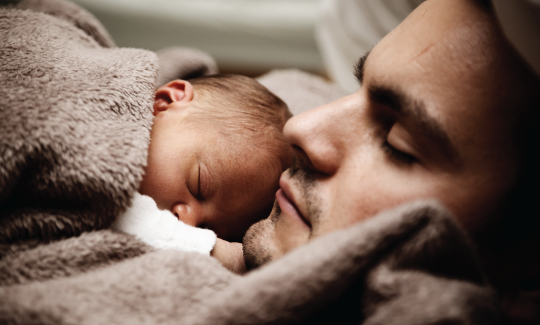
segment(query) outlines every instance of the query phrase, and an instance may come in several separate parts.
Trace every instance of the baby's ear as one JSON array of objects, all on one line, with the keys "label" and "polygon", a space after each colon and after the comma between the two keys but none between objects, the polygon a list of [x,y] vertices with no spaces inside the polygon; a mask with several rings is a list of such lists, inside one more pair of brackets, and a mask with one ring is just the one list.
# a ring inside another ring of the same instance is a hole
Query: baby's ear
[{"label": "baby's ear", "polygon": [[160,87],[156,90],[154,106],[154,115],[157,115],[159,112],[167,110],[170,106],[170,104],[177,102],[182,103],[186,103],[190,102],[193,98],[193,86],[188,81],[182,80],[174,80]]}]

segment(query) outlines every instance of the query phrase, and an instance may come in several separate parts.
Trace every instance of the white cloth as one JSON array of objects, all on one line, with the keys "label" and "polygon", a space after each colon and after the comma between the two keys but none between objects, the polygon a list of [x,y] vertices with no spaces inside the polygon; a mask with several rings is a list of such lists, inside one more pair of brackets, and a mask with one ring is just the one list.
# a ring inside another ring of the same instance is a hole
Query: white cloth
[{"label": "white cloth", "polygon": [[158,249],[172,249],[176,250],[197,252],[208,255],[215,245],[217,236],[213,231],[190,226],[179,220],[170,211],[164,210],[159,210],[154,200],[148,196],[136,193],[130,208],[116,219],[112,226],[113,229],[134,235],[145,243]]}]

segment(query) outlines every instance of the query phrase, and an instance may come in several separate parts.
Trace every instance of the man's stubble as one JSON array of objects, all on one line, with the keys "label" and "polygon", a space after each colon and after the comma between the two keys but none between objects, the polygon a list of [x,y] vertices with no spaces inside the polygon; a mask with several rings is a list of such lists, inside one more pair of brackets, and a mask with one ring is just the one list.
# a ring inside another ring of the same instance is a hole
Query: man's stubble
[{"label": "man's stubble", "polygon": [[[249,228],[243,240],[243,250],[246,266],[248,270],[254,269],[275,259],[279,254],[275,238],[275,226],[278,219],[281,215],[281,209],[276,200],[272,211],[269,217],[256,223]],[[311,171],[303,167],[299,159],[296,159],[290,168],[286,171],[296,184],[302,191],[303,200],[305,200],[312,223],[318,221],[321,215],[320,201],[314,190],[316,177]]]},{"label": "man's stubble", "polygon": [[246,233],[243,240],[243,252],[247,270],[250,270],[262,265],[274,259],[277,249],[275,245],[274,234],[275,223],[281,212],[281,210],[276,200],[275,202],[271,214],[268,218],[260,221],[251,226]]}]

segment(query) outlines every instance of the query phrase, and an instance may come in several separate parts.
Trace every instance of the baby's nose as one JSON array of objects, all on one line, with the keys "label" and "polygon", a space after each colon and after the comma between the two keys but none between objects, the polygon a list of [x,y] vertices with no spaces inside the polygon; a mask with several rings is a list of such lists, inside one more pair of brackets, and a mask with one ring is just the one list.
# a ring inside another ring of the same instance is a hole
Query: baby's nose
[{"label": "baby's nose", "polygon": [[194,203],[192,204],[178,203],[173,207],[172,211],[175,216],[180,220],[185,223],[192,226],[196,227],[200,226],[203,222],[203,216],[202,209]]}]

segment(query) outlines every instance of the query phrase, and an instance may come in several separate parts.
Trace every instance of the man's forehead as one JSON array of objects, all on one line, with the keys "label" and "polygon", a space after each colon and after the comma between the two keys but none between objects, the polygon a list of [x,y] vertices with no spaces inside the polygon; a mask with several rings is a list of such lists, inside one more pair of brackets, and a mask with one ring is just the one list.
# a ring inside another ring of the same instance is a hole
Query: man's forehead
[{"label": "man's forehead", "polygon": [[444,98],[444,103],[454,106],[463,106],[465,101],[469,101],[473,107],[500,93],[490,93],[498,88],[507,87],[504,76],[508,73],[501,63],[508,61],[505,56],[507,51],[503,38],[493,18],[470,1],[464,0],[447,1],[443,0],[431,0],[426,2],[408,17],[402,24],[386,37],[373,49],[369,59],[378,68],[368,73],[376,73],[378,79],[390,83],[397,82],[406,83],[409,92],[425,96],[428,102],[430,97]]}]

